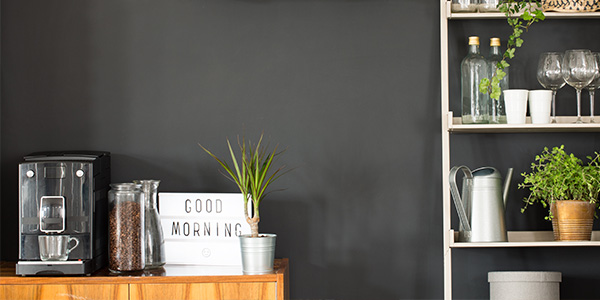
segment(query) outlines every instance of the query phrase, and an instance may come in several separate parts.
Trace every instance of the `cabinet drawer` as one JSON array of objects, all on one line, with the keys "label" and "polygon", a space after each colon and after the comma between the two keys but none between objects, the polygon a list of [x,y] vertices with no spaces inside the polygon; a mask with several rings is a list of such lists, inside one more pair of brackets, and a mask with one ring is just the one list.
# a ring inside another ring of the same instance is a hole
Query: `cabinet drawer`
[{"label": "cabinet drawer", "polygon": [[244,282],[240,283],[199,283],[177,284],[131,284],[130,295],[130,300],[161,300],[165,299],[180,300],[206,300],[225,299],[232,300],[236,299],[245,300],[264,300],[271,299],[276,300],[276,282]]},{"label": "cabinet drawer", "polygon": [[74,299],[97,300],[111,299],[124,300],[128,299],[128,284],[62,284],[58,285],[50,284],[37,284],[35,285],[0,285],[0,300],[30,300],[34,299],[39,300],[70,300]]}]

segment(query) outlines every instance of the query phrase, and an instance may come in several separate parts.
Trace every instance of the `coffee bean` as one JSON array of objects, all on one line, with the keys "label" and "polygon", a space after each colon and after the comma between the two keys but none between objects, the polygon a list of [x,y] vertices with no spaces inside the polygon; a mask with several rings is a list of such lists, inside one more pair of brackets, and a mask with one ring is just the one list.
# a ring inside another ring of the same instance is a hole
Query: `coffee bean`
[{"label": "coffee bean", "polygon": [[125,201],[116,203],[109,213],[109,269],[113,271],[131,271],[142,270],[145,265],[143,229],[142,224],[143,221],[140,203],[131,201]]}]

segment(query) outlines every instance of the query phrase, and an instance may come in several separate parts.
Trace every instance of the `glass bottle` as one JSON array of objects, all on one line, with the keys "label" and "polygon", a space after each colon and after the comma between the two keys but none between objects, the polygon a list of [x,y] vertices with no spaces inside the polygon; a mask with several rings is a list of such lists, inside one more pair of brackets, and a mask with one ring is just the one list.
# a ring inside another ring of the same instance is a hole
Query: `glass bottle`
[{"label": "glass bottle", "polygon": [[500,0],[481,0],[481,2],[479,5],[479,12],[498,12],[499,10],[498,6],[500,2]]},{"label": "glass bottle", "polygon": [[145,255],[146,253],[145,262],[146,269],[159,268],[165,264],[165,260],[164,241],[162,228],[159,217],[157,206],[157,191],[160,181],[158,180],[139,180],[134,182],[141,185],[145,200],[144,199],[145,215]]},{"label": "glass bottle", "polygon": [[117,184],[111,184],[111,189],[108,193],[109,207],[109,270],[113,272],[126,272],[143,270],[145,266],[144,227],[144,206],[142,202],[142,193],[140,189],[140,185],[132,183],[119,183]]},{"label": "glass bottle", "polygon": [[[489,121],[490,123],[501,124],[507,124],[506,117],[504,98],[504,93],[501,93],[498,100],[492,99],[490,97],[490,108],[489,115],[490,113]],[[501,44],[499,38],[494,37],[490,39],[490,53],[488,59],[490,67],[490,73],[492,77],[495,75],[498,69],[497,65],[502,59],[502,54],[500,48]],[[507,67],[503,70],[506,74],[504,78],[500,81],[499,85],[502,91],[509,89],[509,67]]]},{"label": "glass bottle", "polygon": [[461,63],[461,88],[462,110],[462,124],[489,123],[489,114],[490,98],[488,93],[481,93],[479,90],[479,84],[483,78],[490,78],[489,74],[490,69],[487,60],[480,54],[479,45],[479,37],[472,35],[469,39],[469,48],[468,53]]},{"label": "glass bottle", "polygon": [[451,11],[454,12],[476,12],[478,8],[478,6],[479,0],[452,0],[451,7]]}]

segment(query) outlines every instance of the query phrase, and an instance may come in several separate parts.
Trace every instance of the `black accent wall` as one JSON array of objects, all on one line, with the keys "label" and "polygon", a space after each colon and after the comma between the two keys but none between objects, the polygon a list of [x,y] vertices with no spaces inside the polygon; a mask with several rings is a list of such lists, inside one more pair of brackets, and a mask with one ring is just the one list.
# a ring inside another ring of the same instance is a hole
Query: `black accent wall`
[{"label": "black accent wall", "polygon": [[[293,299],[441,299],[443,295],[442,206],[440,88],[439,1],[433,0],[59,0],[2,0],[1,5],[2,84],[1,97],[1,260],[18,259],[18,200],[17,165],[25,154],[36,151],[89,149],[112,152],[112,181],[121,182],[146,178],[161,179],[160,192],[236,192],[236,187],[220,174],[218,165],[197,145],[201,143],[221,156],[227,155],[226,138],[235,139],[239,134],[255,140],[263,130],[273,143],[289,148],[280,160],[294,170],[275,183],[275,188],[285,190],[270,194],[262,206],[260,231],[278,233],[276,257],[290,257],[290,286]],[[488,297],[487,271],[497,270],[557,270],[563,272],[563,299],[600,299],[597,248],[538,249],[466,249],[454,251],[455,299],[484,299]],[[544,147],[564,143],[568,150],[584,155],[600,149],[598,133],[466,135],[452,137],[452,162],[473,167],[492,165],[503,171],[513,165],[517,174],[526,170],[534,155]],[[514,64],[513,86],[539,88],[531,74],[540,52],[580,47],[600,50],[599,20],[553,20],[527,34],[522,56]],[[480,34],[485,54],[490,36],[499,34],[505,44],[508,27],[500,21],[452,21],[450,32],[451,85],[457,84],[459,62],[466,53],[467,35]],[[522,215],[519,210],[523,192],[513,188],[507,210],[509,230],[549,229],[538,209]],[[574,114],[574,89],[565,87],[559,94],[559,113]],[[522,180],[516,175],[512,187]],[[560,30],[560,38],[549,38]]]}]

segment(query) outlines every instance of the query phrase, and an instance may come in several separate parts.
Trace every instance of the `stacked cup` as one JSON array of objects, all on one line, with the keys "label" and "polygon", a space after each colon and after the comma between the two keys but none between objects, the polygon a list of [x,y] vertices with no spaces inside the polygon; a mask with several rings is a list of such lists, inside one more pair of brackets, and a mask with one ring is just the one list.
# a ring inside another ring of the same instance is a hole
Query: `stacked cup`
[{"label": "stacked cup", "polygon": [[552,91],[548,90],[534,90],[530,91],[522,89],[510,89],[503,91],[504,95],[507,121],[508,124],[526,124],[526,115],[528,103],[529,101],[529,108],[532,124],[543,124],[550,123],[550,112],[552,97]]},{"label": "stacked cup", "polygon": [[543,124],[550,123],[550,119],[552,98],[552,90],[534,90],[529,92],[529,108],[531,119],[532,124]]}]

